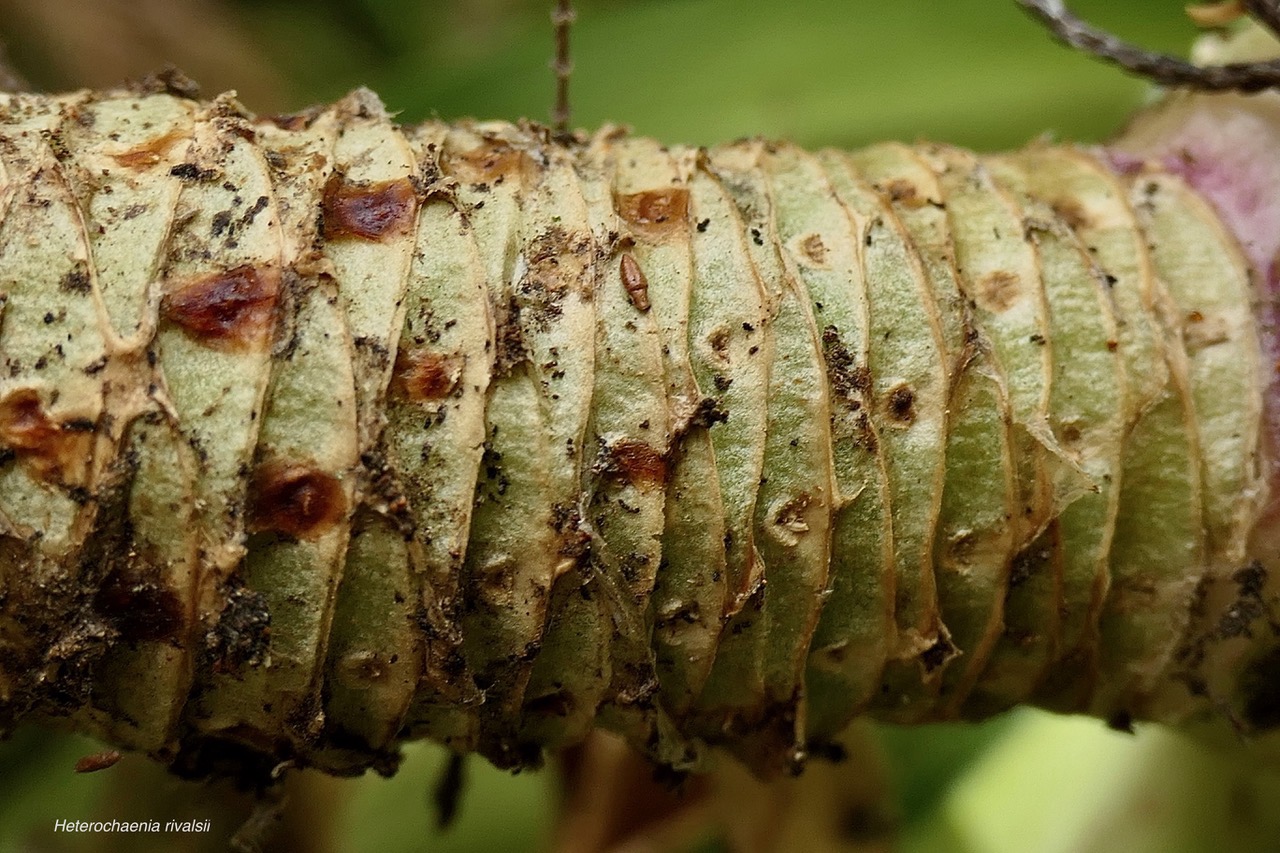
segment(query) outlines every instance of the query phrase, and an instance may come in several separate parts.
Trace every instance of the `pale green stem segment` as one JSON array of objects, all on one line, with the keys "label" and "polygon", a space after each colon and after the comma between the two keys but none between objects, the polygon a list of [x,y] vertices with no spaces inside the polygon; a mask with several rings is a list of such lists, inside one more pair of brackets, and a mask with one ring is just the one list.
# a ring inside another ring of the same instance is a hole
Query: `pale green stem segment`
[{"label": "pale green stem segment", "polygon": [[[1051,424],[1061,444],[1075,455],[1097,490],[1081,497],[1063,513],[1060,532],[1064,559],[1058,659],[1036,694],[1038,701],[1063,709],[1078,708],[1084,674],[1096,666],[1099,615],[1111,582],[1110,551],[1122,480],[1124,438],[1169,376],[1153,316],[1142,309],[1153,285],[1150,262],[1120,181],[1093,158],[1072,147],[1033,146],[1013,158],[1020,188],[1045,204],[1076,234],[1102,277],[1098,308],[1082,306],[1072,315],[1082,326],[1063,332],[1074,337],[1082,362],[1095,366],[1093,371],[1075,369],[1069,364],[1055,361],[1054,388],[1062,390],[1069,405]],[[1116,379],[1107,365],[1118,359]]]},{"label": "pale green stem segment", "polygon": [[[887,197],[876,193],[856,170],[853,157],[829,151],[823,159],[835,192],[848,211],[860,247],[870,322],[868,363],[871,379],[870,416],[884,461],[892,511],[892,543],[897,578],[896,597],[900,643],[886,679],[901,685],[894,711],[909,714],[911,684],[927,685],[948,661],[952,648],[938,608],[937,584],[933,577],[933,542],[943,490],[947,400],[950,375],[943,329],[954,317],[945,320],[919,254]],[[954,303],[947,299],[947,311],[954,311]]]},{"label": "pale green stem segment", "polygon": [[712,388],[701,388],[693,372],[689,333],[694,277],[693,225],[688,183],[697,167],[697,153],[686,149],[673,152],[648,139],[620,140],[614,197],[635,243],[629,251],[647,287],[642,298],[650,307],[661,335],[671,432],[668,459],[662,558],[650,603],[656,671],[666,704],[677,714],[689,711],[709,677],[719,639],[727,586],[726,517],[719,489],[704,488],[706,482],[718,482],[719,476],[709,428],[714,423]]},{"label": "pale green stem segment", "polygon": [[[277,202],[285,241],[279,327],[273,346],[276,352],[253,459],[266,470],[328,490],[345,513],[353,502],[358,461],[356,442],[357,427],[351,342],[345,335],[338,295],[332,281],[304,273],[317,234],[315,213],[328,179],[339,122],[331,111],[319,117],[304,134],[263,129],[261,143],[275,159]],[[213,730],[257,731],[266,739],[283,728],[300,745],[315,739],[324,725],[320,691],[335,601],[349,536],[346,524],[320,531],[298,530],[287,536],[269,526],[251,529],[243,572],[246,589],[260,595],[271,616],[271,636],[261,665],[245,673],[215,673],[201,710]],[[261,498],[262,484],[250,489],[250,501]]]},{"label": "pale green stem segment", "polygon": [[1105,578],[1106,556],[1114,526],[1115,488],[1124,423],[1122,364],[1118,354],[1117,330],[1104,274],[1066,223],[1049,207],[1026,195],[1028,177],[1018,166],[999,160],[989,162],[998,179],[1016,193],[1027,215],[1027,233],[1038,254],[1048,309],[1049,336],[1056,353],[1072,353],[1071,362],[1055,357],[1049,406],[1049,423],[1059,447],[1088,479],[1088,486],[1013,563],[1005,608],[1005,632],[970,700],[967,711],[972,717],[992,713],[1025,701],[1055,658],[1078,645],[1078,635],[1064,640],[1062,612],[1068,586],[1075,600],[1089,600],[1100,576]]},{"label": "pale green stem segment", "polygon": [[694,711],[694,730],[711,740],[734,730],[737,710],[758,705],[764,690],[763,651],[757,639],[763,628],[764,564],[757,547],[754,517],[763,470],[767,416],[767,392],[775,342],[767,321],[767,296],[746,245],[749,236],[735,204],[719,178],[719,163],[701,161],[690,179],[690,210],[693,223],[694,285],[691,297],[689,339],[691,364],[699,387],[709,389],[724,420],[710,429],[725,517],[724,547],[727,561],[725,622],[713,667]]}]

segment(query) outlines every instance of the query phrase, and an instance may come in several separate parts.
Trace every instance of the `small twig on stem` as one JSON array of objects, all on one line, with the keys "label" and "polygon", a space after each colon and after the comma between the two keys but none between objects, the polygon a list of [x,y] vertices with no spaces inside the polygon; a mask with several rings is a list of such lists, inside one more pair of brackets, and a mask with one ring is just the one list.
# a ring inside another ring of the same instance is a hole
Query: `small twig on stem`
[{"label": "small twig on stem", "polygon": [[557,0],[557,6],[550,16],[555,30],[556,54],[551,66],[556,76],[556,97],[552,118],[555,130],[560,133],[568,132],[571,115],[569,95],[570,76],[573,68],[570,52],[570,32],[576,16],[571,0]]},{"label": "small twig on stem", "polygon": [[[1022,7],[1039,20],[1068,46],[1084,51],[1166,86],[1183,86],[1201,90],[1256,92],[1280,86],[1280,60],[1262,62],[1199,66],[1182,59],[1145,50],[1126,42],[1107,32],[1092,26],[1071,13],[1062,0],[1016,0]],[[1249,11],[1271,26],[1273,21],[1280,23],[1280,5],[1272,0],[1252,0]]]}]

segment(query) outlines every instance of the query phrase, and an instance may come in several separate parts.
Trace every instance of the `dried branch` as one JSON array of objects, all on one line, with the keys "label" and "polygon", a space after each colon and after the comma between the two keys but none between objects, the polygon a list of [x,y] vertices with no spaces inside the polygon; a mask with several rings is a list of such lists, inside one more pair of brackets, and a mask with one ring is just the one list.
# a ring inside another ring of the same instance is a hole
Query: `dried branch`
[{"label": "dried branch", "polygon": [[1280,36],[1280,0],[1243,0],[1243,5],[1248,14],[1260,23],[1264,25],[1274,33]]},{"label": "dried branch", "polygon": [[[1127,70],[1166,86],[1182,86],[1201,90],[1255,92],[1280,86],[1280,60],[1262,62],[1199,66],[1179,58],[1142,49],[1089,24],[1071,13],[1062,0],[1016,0],[1022,7],[1046,26],[1060,40],[1069,46],[1118,65]],[[1251,0],[1248,10],[1273,29],[1280,24],[1280,6],[1271,0]]]},{"label": "dried branch", "polygon": [[571,113],[569,94],[570,77],[573,67],[570,52],[570,32],[576,16],[571,0],[558,0],[556,8],[550,16],[555,29],[556,54],[551,66],[556,76],[556,99],[552,114],[552,120],[556,131],[561,133],[568,132]]}]

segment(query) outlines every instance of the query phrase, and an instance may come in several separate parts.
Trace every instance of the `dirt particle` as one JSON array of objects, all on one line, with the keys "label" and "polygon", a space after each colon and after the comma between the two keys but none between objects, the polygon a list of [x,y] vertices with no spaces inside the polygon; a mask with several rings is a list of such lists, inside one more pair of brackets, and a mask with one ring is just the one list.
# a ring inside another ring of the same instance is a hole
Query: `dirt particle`
[{"label": "dirt particle", "polygon": [[860,409],[863,395],[870,389],[871,383],[870,371],[866,366],[857,364],[855,357],[843,342],[837,329],[833,326],[827,326],[822,333],[822,342],[823,356],[827,366],[829,379],[839,401],[847,408],[854,410]]},{"label": "dirt particle", "polygon": [[914,393],[911,387],[905,383],[896,386],[890,390],[887,396],[887,408],[889,416],[898,424],[902,426],[908,426],[914,422],[916,415],[914,408]]},{"label": "dirt particle", "polygon": [[216,180],[217,176],[216,170],[210,169],[203,169],[195,163],[186,162],[176,165],[170,169],[170,175],[188,183],[201,183]]},{"label": "dirt particle", "polygon": [[139,95],[150,95],[165,94],[182,99],[195,100],[200,96],[200,89],[198,84],[174,66],[168,65],[158,71],[147,75],[139,80],[131,80],[126,83],[128,90]]},{"label": "dirt particle", "polygon": [[85,295],[91,292],[91,281],[87,269],[82,264],[78,266],[62,277],[59,282],[59,289],[63,292],[78,295]]},{"label": "dirt particle", "polygon": [[699,428],[710,429],[714,424],[728,421],[728,414],[720,404],[719,400],[713,397],[703,397],[699,401],[688,423],[688,429]]},{"label": "dirt particle", "polygon": [[270,643],[271,617],[265,596],[258,592],[247,589],[234,575],[229,581],[225,592],[226,602],[215,625],[205,635],[205,650],[210,667],[214,673],[234,673],[246,666],[258,666],[264,660]]},{"label": "dirt particle", "polygon": [[322,201],[323,236],[328,240],[354,238],[376,241],[408,233],[414,224],[417,210],[417,195],[413,183],[407,178],[370,184],[349,182],[339,175],[334,175],[326,184]]}]

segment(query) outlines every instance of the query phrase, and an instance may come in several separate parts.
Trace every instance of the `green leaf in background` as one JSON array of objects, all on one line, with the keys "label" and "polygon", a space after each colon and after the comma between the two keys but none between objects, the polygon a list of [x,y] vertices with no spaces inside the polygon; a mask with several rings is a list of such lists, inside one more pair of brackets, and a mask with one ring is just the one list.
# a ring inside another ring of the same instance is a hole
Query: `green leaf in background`
[{"label": "green leaf in background", "polygon": [[1004,734],[954,786],[931,818],[906,836],[902,850],[919,853],[947,850],[979,853],[1208,853],[1212,851],[1259,853],[1275,850],[1280,842],[1280,776],[1272,769],[1260,769],[1242,744],[1233,749],[1213,750],[1166,729],[1142,725],[1134,736],[1109,730],[1098,721],[1028,712],[1020,714]]},{"label": "green leaf in background", "polygon": [[[575,123],[589,128],[613,120],[669,142],[711,143],[748,135],[786,136],[807,145],[859,145],[883,138],[934,138],[981,149],[1016,145],[1048,130],[1072,139],[1095,140],[1115,132],[1142,97],[1144,84],[1057,45],[1010,0],[802,0],[765,4],[728,0],[580,0],[573,38]],[[550,2],[487,0],[482,2],[390,0],[321,4],[322,14],[299,16],[297,2],[244,3],[279,62],[307,87],[306,97],[329,100],[355,84],[369,84],[409,120],[424,116],[546,119],[552,98]],[[1153,48],[1184,53],[1195,33],[1178,3],[1167,0],[1083,0],[1072,5],[1083,15]],[[351,34],[352,10],[380,35]]]}]

